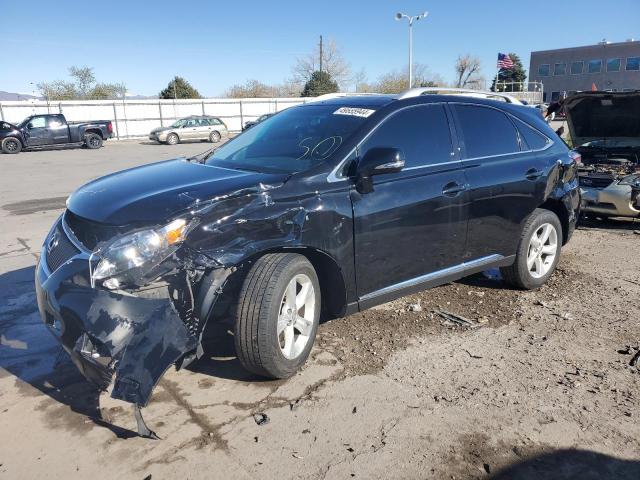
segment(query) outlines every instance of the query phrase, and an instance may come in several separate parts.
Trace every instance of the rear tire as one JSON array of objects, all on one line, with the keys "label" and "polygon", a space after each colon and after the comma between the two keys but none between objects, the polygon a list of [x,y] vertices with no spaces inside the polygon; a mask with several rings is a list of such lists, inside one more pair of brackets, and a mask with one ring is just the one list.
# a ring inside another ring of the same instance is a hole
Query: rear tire
[{"label": "rear tire", "polygon": [[531,290],[541,287],[552,275],[560,258],[563,235],[560,221],[554,213],[548,210],[536,209],[525,222],[516,254],[516,259],[513,265],[501,268],[501,272],[505,281],[509,284],[518,288]]},{"label": "rear tire", "polygon": [[6,154],[15,154],[19,153],[22,149],[22,145],[21,141],[15,138],[9,137],[3,140],[1,145],[2,151]]},{"label": "rear tire", "polygon": [[212,143],[216,143],[220,142],[221,138],[221,134],[217,131],[214,131],[210,133],[209,137],[209,141]]},{"label": "rear tire", "polygon": [[321,302],[319,282],[314,268],[303,255],[278,253],[265,255],[255,262],[243,282],[238,299],[235,317],[235,345],[238,358],[246,369],[256,374],[271,378],[287,378],[293,375],[306,361],[312,348],[319,323]]},{"label": "rear tire", "polygon": [[177,134],[173,133],[171,135],[170,133],[167,137],[166,143],[169,145],[175,145],[179,143],[179,138]]},{"label": "rear tire", "polygon": [[84,136],[84,143],[87,148],[92,149],[97,149],[103,146],[103,140],[101,136],[97,134],[93,133],[89,133]]}]

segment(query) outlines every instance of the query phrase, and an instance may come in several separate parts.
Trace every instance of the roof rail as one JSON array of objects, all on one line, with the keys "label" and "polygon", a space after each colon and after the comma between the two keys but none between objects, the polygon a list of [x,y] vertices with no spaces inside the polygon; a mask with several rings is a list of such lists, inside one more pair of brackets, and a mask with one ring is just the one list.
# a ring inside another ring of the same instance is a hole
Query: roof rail
[{"label": "roof rail", "polygon": [[468,96],[477,98],[498,99],[509,103],[521,105],[522,103],[516,98],[505,93],[459,88],[443,87],[418,87],[409,89],[400,94],[397,98],[402,99],[412,98],[428,94],[444,94]]},{"label": "roof rail", "polygon": [[332,99],[336,98],[356,96],[362,96],[381,95],[378,93],[351,92],[337,92],[325,94],[312,98],[305,103],[307,103],[319,101],[323,101]]}]

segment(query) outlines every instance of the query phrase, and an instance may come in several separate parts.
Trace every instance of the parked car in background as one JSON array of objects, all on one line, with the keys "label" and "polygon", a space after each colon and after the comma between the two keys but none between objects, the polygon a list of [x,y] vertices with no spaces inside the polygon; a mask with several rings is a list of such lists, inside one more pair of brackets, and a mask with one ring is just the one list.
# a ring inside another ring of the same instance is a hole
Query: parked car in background
[{"label": "parked car in background", "polygon": [[640,217],[640,91],[633,92],[582,92],[567,98],[564,104],[567,116],[567,122],[575,150],[581,155],[581,164],[579,170],[579,181],[582,193],[583,212],[594,216],[605,217]]},{"label": "parked car in background", "polygon": [[113,136],[113,128],[111,120],[101,120],[89,122],[68,122],[63,114],[44,114],[29,116],[17,125],[6,122],[0,122],[0,145],[3,152],[9,154],[15,154],[25,149],[34,149],[65,145],[85,146],[92,149],[100,148],[105,140]]},{"label": "parked car in background", "polygon": [[149,135],[150,140],[171,145],[177,144],[181,142],[196,140],[200,141],[204,140],[214,143],[220,142],[222,138],[228,136],[228,129],[225,123],[217,117],[207,116],[191,116],[178,120],[170,126],[157,128],[152,130]]},{"label": "parked car in background", "polygon": [[275,114],[273,113],[270,113],[262,115],[261,116],[254,120],[245,122],[245,123],[242,129],[243,131],[265,120]]},{"label": "parked car in background", "polygon": [[260,123],[206,155],[149,164],[94,180],[68,198],[67,208],[46,237],[35,276],[38,306],[43,320],[84,374],[105,389],[115,376],[112,397],[145,406],[157,381],[172,363],[185,366],[202,355],[201,334],[208,323],[233,318],[236,352],[241,363],[250,371],[269,378],[289,378],[307,361],[321,318],[343,316],[494,267],[501,268],[506,283],[524,289],[537,289],[550,278],[574,229],[580,202],[573,154],[534,110],[506,102],[459,95],[432,95],[415,88],[400,96],[380,95],[329,98],[292,107]]}]

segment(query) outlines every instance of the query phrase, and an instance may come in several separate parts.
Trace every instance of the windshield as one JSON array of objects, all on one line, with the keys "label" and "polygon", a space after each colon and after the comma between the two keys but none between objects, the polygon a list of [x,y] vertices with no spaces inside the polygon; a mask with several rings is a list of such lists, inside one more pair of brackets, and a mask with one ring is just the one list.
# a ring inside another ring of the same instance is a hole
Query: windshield
[{"label": "windshield", "polygon": [[28,122],[32,117],[30,116],[24,119],[17,125],[19,129],[20,128],[24,128]]},{"label": "windshield", "polygon": [[306,105],[287,109],[255,125],[213,152],[206,160],[206,164],[255,171],[292,173],[306,170],[328,160],[355,132],[375,110],[343,107],[332,105]]},{"label": "windshield", "polygon": [[187,119],[182,119],[178,120],[171,125],[172,128],[182,128],[185,124],[187,121]]}]

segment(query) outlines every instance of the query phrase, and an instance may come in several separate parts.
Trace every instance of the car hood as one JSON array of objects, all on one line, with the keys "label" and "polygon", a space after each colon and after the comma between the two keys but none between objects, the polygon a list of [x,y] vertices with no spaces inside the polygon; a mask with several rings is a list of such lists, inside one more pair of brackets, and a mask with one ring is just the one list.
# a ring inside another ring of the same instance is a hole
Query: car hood
[{"label": "car hood", "polygon": [[173,130],[173,128],[171,127],[159,127],[154,129],[149,133],[158,133],[166,131]]},{"label": "car hood", "polygon": [[289,175],[249,172],[195,163],[182,158],[142,166],[104,176],[77,189],[68,199],[67,206],[72,213],[89,220],[105,224],[118,226],[159,224],[169,220],[172,216],[205,202],[226,195],[240,194],[247,189],[282,184]]},{"label": "car hood", "polygon": [[15,125],[8,122],[0,121],[0,132],[5,133],[10,132],[14,132],[19,130],[19,128]]},{"label": "car hood", "polygon": [[640,91],[634,92],[585,92],[574,95],[566,99],[564,106],[567,117],[568,126],[573,143],[576,147],[591,142],[600,141],[612,146],[633,145],[640,145]]}]

